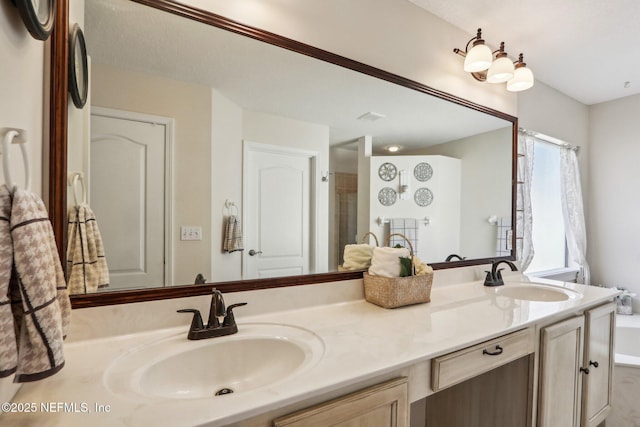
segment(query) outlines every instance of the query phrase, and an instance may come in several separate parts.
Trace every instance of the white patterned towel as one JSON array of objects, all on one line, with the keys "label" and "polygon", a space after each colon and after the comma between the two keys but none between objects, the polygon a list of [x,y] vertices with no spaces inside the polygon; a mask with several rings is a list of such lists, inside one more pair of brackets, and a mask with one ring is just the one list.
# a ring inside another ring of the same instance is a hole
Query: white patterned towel
[{"label": "white patterned towel", "polygon": [[44,203],[38,196],[28,191],[18,188],[13,193],[10,221],[14,258],[14,273],[10,284],[18,347],[18,357],[16,375],[14,382],[36,381],[54,374],[64,366],[63,341],[68,329],[70,317],[70,303],[52,229]]},{"label": "white patterned towel", "polygon": [[0,378],[9,376],[16,371],[17,363],[17,351],[15,331],[9,291],[9,287],[11,276],[13,261],[13,249],[10,230],[11,196],[5,184],[0,187]]},{"label": "white patterned towel", "polygon": [[65,276],[68,286],[69,295],[78,294],[94,293],[99,288],[109,286],[109,274],[101,235],[93,211],[86,205],[79,205],[68,210],[68,244],[66,254],[66,265]]},{"label": "white patterned towel", "polygon": [[242,232],[239,218],[235,215],[230,215],[227,219],[225,230],[225,234],[223,244],[223,250],[226,252],[243,251],[243,243]]}]

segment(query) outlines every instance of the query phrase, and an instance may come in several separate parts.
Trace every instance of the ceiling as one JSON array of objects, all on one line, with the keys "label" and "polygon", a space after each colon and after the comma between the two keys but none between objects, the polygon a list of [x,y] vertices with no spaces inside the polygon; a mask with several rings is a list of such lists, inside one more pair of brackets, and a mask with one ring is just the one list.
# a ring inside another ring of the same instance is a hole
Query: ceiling
[{"label": "ceiling", "polygon": [[[483,37],[493,49],[503,40],[510,57],[515,59],[520,52],[524,53],[525,61],[532,70],[536,79],[575,99],[584,104],[590,105],[640,93],[640,53],[635,41],[640,40],[640,1],[636,0],[465,0],[408,0],[440,18],[469,33],[471,37],[479,26],[483,31]],[[468,40],[461,40],[456,47],[463,48]],[[630,82],[626,89],[625,82]]]},{"label": "ceiling", "polygon": [[[373,135],[374,152],[379,153],[385,145],[398,144],[408,151],[429,145],[442,143],[512,126],[510,122],[413,90],[229,32],[125,0],[87,0],[85,4],[85,32],[88,52],[94,63],[178,80],[217,90],[246,110],[263,112],[327,126],[330,130],[330,144],[344,145],[364,135]],[[386,118],[376,121],[358,119],[367,112],[383,114]],[[117,82],[111,82],[115,91],[118,87]]]}]

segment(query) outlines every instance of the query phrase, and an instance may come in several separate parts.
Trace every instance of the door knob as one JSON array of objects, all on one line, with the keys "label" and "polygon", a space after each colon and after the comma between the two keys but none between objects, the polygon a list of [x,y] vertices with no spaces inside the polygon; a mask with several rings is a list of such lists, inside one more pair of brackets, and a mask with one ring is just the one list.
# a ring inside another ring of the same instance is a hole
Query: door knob
[{"label": "door knob", "polygon": [[254,249],[250,249],[248,253],[250,257],[251,256],[254,256],[258,254],[260,254],[263,252],[261,251],[255,251]]}]

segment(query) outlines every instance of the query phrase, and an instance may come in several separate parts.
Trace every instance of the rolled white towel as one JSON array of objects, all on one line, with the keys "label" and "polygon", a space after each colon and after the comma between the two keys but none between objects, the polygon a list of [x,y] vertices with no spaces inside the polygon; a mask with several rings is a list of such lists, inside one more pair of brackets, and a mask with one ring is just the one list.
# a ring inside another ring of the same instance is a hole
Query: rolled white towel
[{"label": "rolled white towel", "polygon": [[351,244],[345,245],[343,269],[347,270],[355,270],[368,268],[371,264],[371,260],[374,247],[367,244]]},{"label": "rolled white towel", "polygon": [[368,274],[386,277],[399,277],[401,270],[400,257],[409,257],[410,253],[408,249],[404,248],[378,247],[373,249],[373,254]]}]

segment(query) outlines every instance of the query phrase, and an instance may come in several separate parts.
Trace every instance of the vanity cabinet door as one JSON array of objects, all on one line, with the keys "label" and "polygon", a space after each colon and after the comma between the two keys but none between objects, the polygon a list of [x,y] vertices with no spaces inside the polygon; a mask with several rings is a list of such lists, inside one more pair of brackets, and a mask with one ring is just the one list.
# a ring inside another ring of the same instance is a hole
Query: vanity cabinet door
[{"label": "vanity cabinet door", "polygon": [[585,331],[586,337],[583,367],[588,369],[588,374],[583,375],[582,404],[582,427],[591,427],[599,425],[607,416],[611,410],[612,380],[614,357],[615,304],[611,303],[585,312],[586,320]]},{"label": "vanity cabinet door", "polygon": [[316,406],[302,410],[275,420],[274,427],[324,427],[329,426],[352,427],[360,426],[375,427],[409,427],[408,385],[407,378],[399,378]]},{"label": "vanity cabinet door", "polygon": [[538,409],[538,427],[578,427],[580,423],[581,389],[581,370],[583,359],[584,316],[577,316],[542,329],[541,333],[540,356],[539,396]]}]

